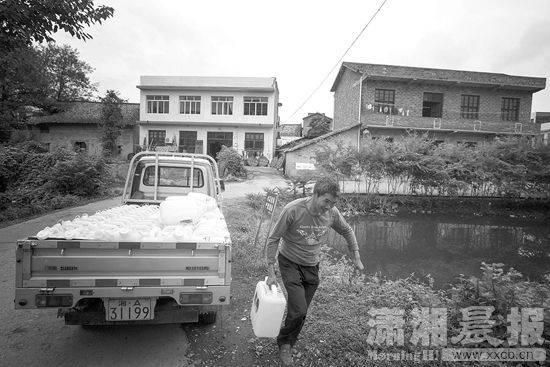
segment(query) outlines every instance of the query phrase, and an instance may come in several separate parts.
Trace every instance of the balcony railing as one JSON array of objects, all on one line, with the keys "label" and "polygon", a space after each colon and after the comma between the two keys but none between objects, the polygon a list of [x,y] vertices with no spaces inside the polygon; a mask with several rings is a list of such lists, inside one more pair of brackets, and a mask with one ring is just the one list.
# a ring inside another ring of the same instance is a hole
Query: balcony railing
[{"label": "balcony railing", "polygon": [[392,106],[385,109],[374,108],[363,110],[361,117],[361,122],[367,126],[375,126],[395,128],[441,131],[460,131],[501,134],[536,135],[540,134],[540,124],[536,124],[529,121],[489,121],[480,119],[476,120],[459,118],[441,118],[410,116],[410,110],[405,108],[400,108]]}]

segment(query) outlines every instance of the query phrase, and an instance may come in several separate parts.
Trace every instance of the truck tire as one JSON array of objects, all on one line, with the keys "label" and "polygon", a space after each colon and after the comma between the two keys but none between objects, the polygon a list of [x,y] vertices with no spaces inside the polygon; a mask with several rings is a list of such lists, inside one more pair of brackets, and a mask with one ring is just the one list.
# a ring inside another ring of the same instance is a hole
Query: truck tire
[{"label": "truck tire", "polygon": [[198,323],[204,325],[212,324],[216,322],[217,314],[217,312],[215,311],[207,311],[209,312],[201,313],[199,314]]}]

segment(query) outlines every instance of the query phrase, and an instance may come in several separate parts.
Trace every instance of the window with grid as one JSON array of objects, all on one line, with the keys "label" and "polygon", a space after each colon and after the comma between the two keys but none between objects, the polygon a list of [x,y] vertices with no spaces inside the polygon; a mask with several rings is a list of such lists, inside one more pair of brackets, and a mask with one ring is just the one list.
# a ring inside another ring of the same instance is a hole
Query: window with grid
[{"label": "window with grid", "polygon": [[147,113],[169,114],[169,96],[165,95],[146,95],[147,105]]},{"label": "window with grid", "polygon": [[476,95],[461,95],[461,117],[467,119],[479,119],[479,102],[480,98]]},{"label": "window with grid", "polygon": [[149,130],[148,135],[149,133],[149,145],[152,146],[163,146],[165,145],[166,131],[164,130]]},{"label": "window with grid", "polygon": [[268,97],[244,97],[244,115],[267,115],[268,103]]},{"label": "window with grid", "polygon": [[[167,187],[190,187],[191,179],[191,169],[188,167],[171,167],[159,166],[157,185]],[[147,186],[155,186],[155,166],[148,166],[143,175],[143,184]],[[193,182],[193,186],[199,188],[204,186],[204,180],[202,170],[194,167]]]},{"label": "window with grid", "polygon": [[201,97],[199,96],[181,96],[179,97],[180,103],[180,114],[200,114],[201,102]]},{"label": "window with grid", "polygon": [[233,97],[213,96],[212,99],[212,114],[215,115],[232,115],[233,107]]},{"label": "window with grid", "polygon": [[263,150],[264,146],[264,134],[262,133],[245,133],[245,149],[248,150],[256,150],[260,151]]},{"label": "window with grid", "polygon": [[508,98],[502,98],[501,113],[501,121],[519,121],[519,105],[520,101],[519,98]]},{"label": "window with grid", "polygon": [[375,111],[382,113],[391,114],[394,107],[395,101],[395,90],[383,89],[375,89],[375,99],[374,103]]}]

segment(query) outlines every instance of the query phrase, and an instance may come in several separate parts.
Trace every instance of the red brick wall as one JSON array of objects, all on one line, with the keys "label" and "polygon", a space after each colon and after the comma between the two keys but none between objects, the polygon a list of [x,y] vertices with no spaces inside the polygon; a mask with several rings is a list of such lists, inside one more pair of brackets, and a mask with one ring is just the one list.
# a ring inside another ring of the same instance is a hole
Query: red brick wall
[{"label": "red brick wall", "polygon": [[358,81],[360,80],[360,74],[352,71],[346,68],[334,93],[334,113],[333,130],[338,130],[344,127],[353,125],[359,123],[359,100],[360,86]]},{"label": "red brick wall", "polygon": [[364,81],[362,91],[362,114],[367,112],[366,108],[367,104],[374,104],[375,89],[391,89],[395,90],[395,106],[403,108],[410,111],[410,116],[422,117],[423,92],[443,93],[443,119],[460,119],[461,94],[480,95],[479,116],[479,120],[483,121],[500,122],[502,97],[520,98],[519,122],[529,122],[531,113],[532,97],[532,92],[495,89],[451,86],[402,82],[370,80],[368,79]]}]

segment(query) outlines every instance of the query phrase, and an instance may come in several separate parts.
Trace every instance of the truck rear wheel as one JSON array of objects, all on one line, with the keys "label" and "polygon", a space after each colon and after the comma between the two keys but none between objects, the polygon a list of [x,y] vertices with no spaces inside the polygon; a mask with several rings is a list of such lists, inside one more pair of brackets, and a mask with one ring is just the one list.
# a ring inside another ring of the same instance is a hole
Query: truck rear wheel
[{"label": "truck rear wheel", "polygon": [[215,311],[207,311],[209,312],[201,313],[199,314],[198,323],[204,325],[212,324],[216,322],[217,316],[217,312]]}]

